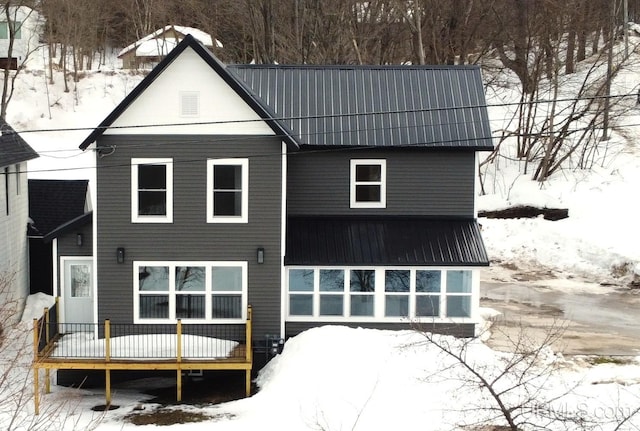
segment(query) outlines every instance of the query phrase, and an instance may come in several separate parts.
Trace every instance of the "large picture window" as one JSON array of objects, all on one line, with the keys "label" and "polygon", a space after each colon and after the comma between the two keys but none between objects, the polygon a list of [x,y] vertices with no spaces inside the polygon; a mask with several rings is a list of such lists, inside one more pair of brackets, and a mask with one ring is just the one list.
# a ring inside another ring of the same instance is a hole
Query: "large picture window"
[{"label": "large picture window", "polygon": [[324,267],[296,268],[292,267],[287,270],[288,284],[288,319],[295,321],[317,320],[336,321],[344,320],[359,321],[402,321],[408,319],[423,319],[459,320],[473,317],[473,271],[469,269],[401,268],[332,268]]},{"label": "large picture window", "polygon": [[131,181],[132,185],[131,201],[132,205],[132,222],[145,223],[171,223],[173,219],[173,164],[172,159],[132,159]]},{"label": "large picture window", "polygon": [[208,160],[207,165],[207,223],[248,223],[248,159],[219,159],[217,160]]},{"label": "large picture window", "polygon": [[247,296],[247,262],[134,262],[134,322],[139,323],[161,323],[174,322],[180,318],[186,323],[218,322],[223,323],[243,322],[246,318]]},{"label": "large picture window", "polygon": [[[5,20],[0,23],[0,39],[9,39],[10,34],[9,31],[9,25]],[[11,24],[14,29],[14,39],[17,40],[21,39],[21,32],[22,22],[17,21],[13,21]]]},{"label": "large picture window", "polygon": [[350,179],[350,204],[351,208],[386,208],[386,160],[375,160],[363,159],[361,160],[351,160]]}]

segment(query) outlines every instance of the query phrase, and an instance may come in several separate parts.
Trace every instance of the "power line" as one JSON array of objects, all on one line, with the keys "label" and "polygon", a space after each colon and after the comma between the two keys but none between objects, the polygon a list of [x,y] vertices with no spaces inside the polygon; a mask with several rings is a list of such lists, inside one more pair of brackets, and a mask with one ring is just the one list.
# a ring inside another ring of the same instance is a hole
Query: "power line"
[{"label": "power line", "polygon": [[9,131],[4,135],[33,133],[56,132],[90,131],[99,130],[114,130],[167,127],[177,127],[207,125],[242,124],[248,123],[261,122],[266,120],[283,121],[312,120],[310,119],[325,119],[381,115],[393,115],[411,113],[427,113],[444,111],[501,107],[529,105],[547,103],[569,102],[601,100],[606,99],[618,99],[628,97],[637,97],[638,93],[625,93],[627,94],[582,97],[555,99],[544,99],[531,101],[517,102],[509,102],[490,104],[469,105],[449,107],[405,109],[385,111],[350,112],[348,113],[282,117],[271,117],[267,119],[260,118],[256,119],[207,121],[182,123],[166,123],[144,124],[117,126],[112,125],[108,126],[57,128],[29,129]]}]

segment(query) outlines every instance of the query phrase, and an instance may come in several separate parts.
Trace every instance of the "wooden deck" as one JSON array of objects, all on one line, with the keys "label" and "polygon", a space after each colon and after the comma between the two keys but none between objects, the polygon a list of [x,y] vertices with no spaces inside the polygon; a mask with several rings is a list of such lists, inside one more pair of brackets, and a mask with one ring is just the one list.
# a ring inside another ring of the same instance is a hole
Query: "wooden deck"
[{"label": "wooden deck", "polygon": [[[253,362],[251,341],[252,333],[252,310],[249,305],[244,337],[245,344],[237,344],[227,355],[211,354],[207,357],[190,357],[183,354],[183,343],[185,335],[182,330],[182,324],[179,319],[175,326],[175,333],[169,334],[175,342],[175,349],[170,357],[133,357],[113,356],[112,344],[118,337],[111,337],[111,325],[108,320],[104,322],[104,338],[98,341],[104,342],[104,354],[78,357],[71,354],[60,355],[56,349],[66,336],[58,334],[51,336],[51,327],[50,312],[47,308],[42,318],[33,320],[34,336],[34,356],[33,365],[35,413],[39,414],[40,389],[39,380],[39,370],[45,370],[45,394],[50,392],[50,370],[105,370],[105,396],[107,405],[111,404],[111,370],[176,370],[177,402],[182,400],[182,371],[199,370],[245,370],[245,388],[246,396],[250,396],[251,382],[251,371]],[[58,324],[53,322],[54,328]]]}]

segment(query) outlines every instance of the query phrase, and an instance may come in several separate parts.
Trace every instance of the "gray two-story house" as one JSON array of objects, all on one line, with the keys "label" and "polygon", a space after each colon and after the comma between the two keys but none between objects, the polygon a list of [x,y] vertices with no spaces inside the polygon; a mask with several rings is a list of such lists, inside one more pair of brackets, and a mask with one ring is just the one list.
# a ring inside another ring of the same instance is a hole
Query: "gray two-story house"
[{"label": "gray two-story house", "polygon": [[269,334],[285,338],[320,324],[341,324],[380,328],[405,328],[416,322],[438,331],[471,336],[478,321],[479,267],[489,265],[474,211],[476,152],[493,149],[480,70],[471,66],[328,66],[224,65],[189,35],[152,71],[81,144],[81,149],[96,151],[96,200],[93,216],[93,252],[90,296],[77,316],[69,306],[64,321],[110,322],[150,325],[180,322],[184,325],[242,325],[247,318],[247,305],[252,305],[254,338],[259,341]]}]

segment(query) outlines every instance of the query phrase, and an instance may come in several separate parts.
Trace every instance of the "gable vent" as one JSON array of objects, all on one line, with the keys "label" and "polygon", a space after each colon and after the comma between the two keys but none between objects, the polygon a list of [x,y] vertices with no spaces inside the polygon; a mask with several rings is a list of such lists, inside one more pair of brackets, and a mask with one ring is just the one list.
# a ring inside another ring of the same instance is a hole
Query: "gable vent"
[{"label": "gable vent", "polygon": [[199,92],[180,92],[180,115],[184,117],[195,117],[199,116]]}]

